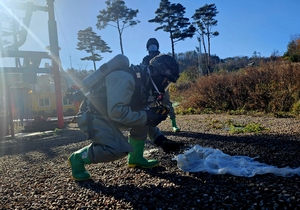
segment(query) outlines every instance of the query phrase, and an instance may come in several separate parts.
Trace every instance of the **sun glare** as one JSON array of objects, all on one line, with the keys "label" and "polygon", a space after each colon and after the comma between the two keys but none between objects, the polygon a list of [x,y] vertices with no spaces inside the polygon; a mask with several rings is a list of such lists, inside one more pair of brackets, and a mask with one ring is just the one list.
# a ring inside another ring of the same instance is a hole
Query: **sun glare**
[{"label": "sun glare", "polygon": [[14,13],[10,7],[9,9],[9,5],[5,5],[4,3],[0,1],[0,4],[1,6],[8,15],[13,18],[13,20],[17,22],[21,27],[25,29],[28,33],[38,44],[43,50],[47,44],[43,43],[35,34],[34,32],[33,32],[25,25],[24,24]]}]

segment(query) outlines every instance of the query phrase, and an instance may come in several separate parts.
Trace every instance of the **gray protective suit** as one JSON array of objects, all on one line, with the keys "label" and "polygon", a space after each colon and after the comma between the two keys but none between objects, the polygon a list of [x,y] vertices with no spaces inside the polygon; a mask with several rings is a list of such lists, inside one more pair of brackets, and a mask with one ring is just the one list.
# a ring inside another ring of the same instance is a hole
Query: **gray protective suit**
[{"label": "gray protective suit", "polygon": [[[141,90],[137,90],[136,81],[133,75],[126,71],[114,71],[105,78],[105,87],[90,96],[90,100],[96,110],[91,115],[93,136],[89,151],[88,152],[88,157],[91,161],[91,163],[108,162],[122,158],[128,154],[128,152],[132,152],[133,150],[127,139],[123,134],[122,130],[129,130],[130,138],[141,140],[146,140],[149,131],[149,127],[145,126],[147,121],[147,115],[144,110],[147,105],[150,90],[149,87],[145,87],[143,81],[140,88],[143,89],[143,94],[140,94]],[[86,114],[82,113],[77,119],[79,127],[83,132],[87,133]],[[152,140],[163,134],[157,127],[152,128],[149,136]],[[145,71],[144,67],[138,66],[135,68],[140,68],[140,71]]]}]

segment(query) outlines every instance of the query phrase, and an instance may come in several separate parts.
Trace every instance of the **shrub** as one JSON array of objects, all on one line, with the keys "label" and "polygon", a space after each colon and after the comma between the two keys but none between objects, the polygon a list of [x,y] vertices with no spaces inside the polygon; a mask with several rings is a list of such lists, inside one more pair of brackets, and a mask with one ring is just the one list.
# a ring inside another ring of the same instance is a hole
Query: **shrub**
[{"label": "shrub", "polygon": [[213,74],[209,76],[200,77],[194,82],[189,82],[189,88],[185,89],[177,89],[176,94],[181,96],[181,101],[180,105],[181,109],[191,110],[204,110],[209,109],[214,111],[219,110],[224,111],[235,110],[269,112],[287,112],[293,110],[298,110],[299,104],[298,104],[300,92],[300,65],[284,61],[274,61],[260,65],[243,69],[236,72]]},{"label": "shrub", "polygon": [[295,102],[292,107],[292,112],[296,114],[300,114],[300,100],[296,102]]}]

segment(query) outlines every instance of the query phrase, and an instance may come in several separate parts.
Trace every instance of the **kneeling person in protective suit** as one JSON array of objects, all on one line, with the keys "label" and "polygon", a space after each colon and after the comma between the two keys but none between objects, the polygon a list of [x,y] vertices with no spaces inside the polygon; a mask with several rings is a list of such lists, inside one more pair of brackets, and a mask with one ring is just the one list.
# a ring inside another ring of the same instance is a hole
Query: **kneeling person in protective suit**
[{"label": "kneeling person in protective suit", "polygon": [[[92,129],[82,130],[85,132],[92,130],[91,144],[71,154],[68,160],[72,170],[72,175],[75,180],[85,180],[90,178],[90,174],[83,165],[92,163],[109,162],[128,156],[128,167],[133,167],[137,166],[145,168],[155,167],[159,164],[157,160],[148,160],[143,157],[144,147],[145,141],[147,137],[149,126],[156,127],[159,123],[167,118],[167,114],[163,114],[159,112],[159,107],[148,108],[148,99],[151,92],[156,91],[163,93],[165,88],[172,82],[176,82],[179,76],[179,69],[178,64],[170,55],[160,55],[152,59],[149,66],[141,65],[132,66],[125,69],[112,71],[96,89],[92,90],[87,100],[81,105],[81,112],[89,115],[80,114],[77,120],[80,129],[80,117],[89,117]],[[153,135],[155,145],[162,147],[164,151],[168,152],[174,150],[178,150],[182,144],[168,139],[162,135],[158,128]],[[123,129],[129,129],[129,138],[125,137],[122,132]]]}]

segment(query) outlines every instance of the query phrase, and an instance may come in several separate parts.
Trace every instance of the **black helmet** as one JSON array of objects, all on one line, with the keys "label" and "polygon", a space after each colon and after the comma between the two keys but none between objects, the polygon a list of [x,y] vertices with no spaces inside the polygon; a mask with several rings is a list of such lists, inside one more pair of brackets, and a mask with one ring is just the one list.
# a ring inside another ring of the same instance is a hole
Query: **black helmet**
[{"label": "black helmet", "polygon": [[147,50],[149,46],[149,45],[153,44],[157,45],[158,50],[159,48],[159,44],[156,38],[151,38],[147,41],[146,48]]},{"label": "black helmet", "polygon": [[158,75],[162,75],[168,78],[169,81],[175,83],[179,77],[179,66],[177,62],[172,56],[164,54],[162,54],[156,56],[150,60],[149,65],[153,67],[153,76]]}]

